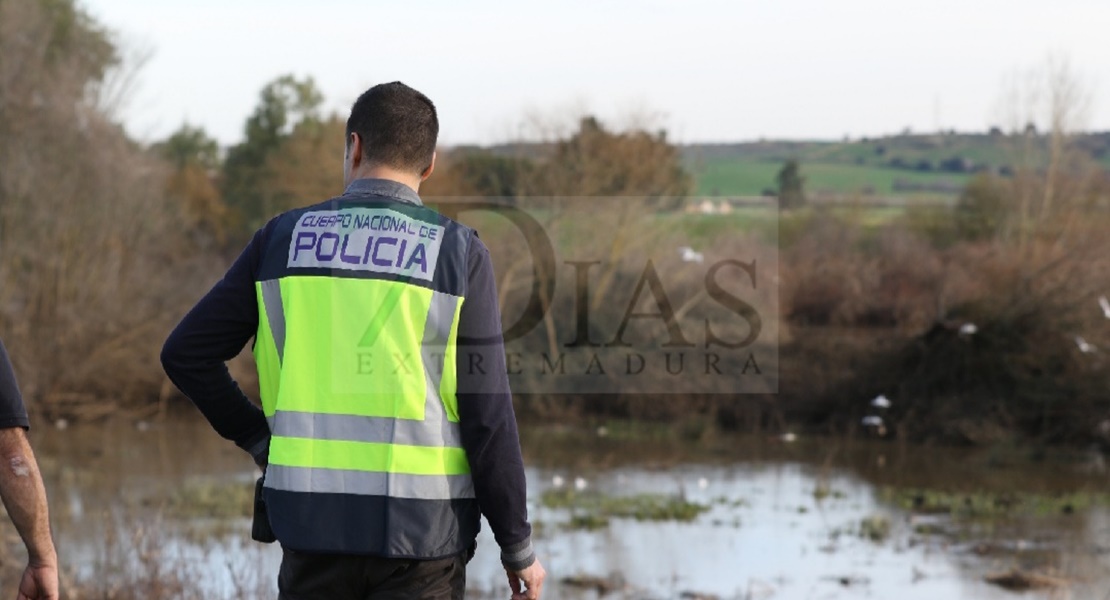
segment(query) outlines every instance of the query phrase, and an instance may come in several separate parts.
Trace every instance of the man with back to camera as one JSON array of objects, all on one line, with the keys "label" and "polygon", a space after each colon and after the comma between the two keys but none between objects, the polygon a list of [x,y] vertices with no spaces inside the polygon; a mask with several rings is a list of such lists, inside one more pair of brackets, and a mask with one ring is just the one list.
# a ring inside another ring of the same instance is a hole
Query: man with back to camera
[{"label": "man with back to camera", "polygon": [[59,596],[57,557],[50,530],[47,498],[39,469],[25,432],[29,427],[29,420],[6,349],[0,340],[0,457],[5,462],[0,467],[0,497],[28,552],[28,562],[18,587],[17,600],[57,600]]},{"label": "man with back to camera", "polygon": [[[466,562],[474,551],[480,511],[491,525],[515,600],[538,600],[546,574],[532,549],[523,464],[506,371],[497,295],[489,252],[474,231],[423,206],[416,190],[434,169],[438,121],[434,105],[425,95],[399,82],[374,86],[357,98],[347,122],[343,196],[278,215],[258,232],[227,273],[185,317],[166,341],[161,358],[168,376],[197,406],[219,433],[250,453],[264,472],[263,496],[272,529],[284,552],[278,580],[280,599],[458,599],[464,596]],[[224,366],[253,337],[263,410],[248,401]]]}]

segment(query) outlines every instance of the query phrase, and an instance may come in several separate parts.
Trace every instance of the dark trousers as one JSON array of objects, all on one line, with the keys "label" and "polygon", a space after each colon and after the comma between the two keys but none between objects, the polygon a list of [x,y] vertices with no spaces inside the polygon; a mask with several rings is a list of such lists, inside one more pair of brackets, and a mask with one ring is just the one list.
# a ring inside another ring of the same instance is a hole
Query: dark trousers
[{"label": "dark trousers", "polygon": [[305,553],[285,549],[278,577],[279,600],[460,600],[464,599],[466,553],[450,558],[435,560],[390,559],[381,557]]}]

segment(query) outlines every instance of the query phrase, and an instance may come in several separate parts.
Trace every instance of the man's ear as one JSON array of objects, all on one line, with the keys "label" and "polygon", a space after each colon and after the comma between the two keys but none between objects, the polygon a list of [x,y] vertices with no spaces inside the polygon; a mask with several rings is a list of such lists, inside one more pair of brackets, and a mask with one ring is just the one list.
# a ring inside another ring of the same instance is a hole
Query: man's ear
[{"label": "man's ear", "polygon": [[357,132],[351,132],[347,141],[347,151],[350,157],[352,170],[360,166],[363,159],[363,147],[361,138]]},{"label": "man's ear", "polygon": [[421,174],[421,181],[424,181],[428,179],[434,170],[437,155],[436,152],[433,152],[432,159],[429,165]]}]

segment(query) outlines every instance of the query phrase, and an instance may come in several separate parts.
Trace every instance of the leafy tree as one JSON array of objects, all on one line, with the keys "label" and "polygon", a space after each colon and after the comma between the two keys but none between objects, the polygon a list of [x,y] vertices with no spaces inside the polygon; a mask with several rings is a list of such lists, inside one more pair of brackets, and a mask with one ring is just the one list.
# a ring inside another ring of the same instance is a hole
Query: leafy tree
[{"label": "leafy tree", "polygon": [[954,173],[961,173],[970,171],[973,166],[969,160],[957,155],[940,161],[938,169],[942,171]]},{"label": "leafy tree", "polygon": [[529,180],[534,193],[557,195],[598,196],[634,196],[647,198],[650,205],[660,208],[674,208],[693,189],[692,177],[683,168],[678,148],[667,141],[665,131],[653,133],[642,130],[615,132],[607,131],[595,117],[586,117],[580,120],[578,131],[568,138],[557,142],[552,155]]},{"label": "leafy tree", "polygon": [[229,205],[241,214],[244,226],[249,230],[258,227],[277,210],[273,194],[266,193],[267,179],[275,174],[267,167],[270,158],[295,131],[319,126],[321,121],[319,110],[324,99],[310,76],[300,81],[292,75],[285,75],[266,85],[260,93],[259,102],[244,128],[245,138],[243,142],[229,149],[225,163],[222,191]]},{"label": "leafy tree", "polygon": [[781,209],[791,209],[798,208],[804,205],[806,200],[804,190],[805,178],[801,175],[799,162],[795,159],[790,159],[784,163],[777,175],[779,205]]},{"label": "leafy tree", "polygon": [[435,174],[420,189],[429,196],[486,196],[520,198],[526,196],[602,196],[643,198],[646,202],[637,206],[655,209],[676,207],[692,190],[693,180],[683,167],[678,148],[667,141],[665,132],[652,133],[642,130],[615,132],[605,129],[595,117],[585,117],[580,121],[578,131],[550,144],[526,144],[494,151],[474,148],[458,149],[440,156]]},{"label": "leafy tree", "polygon": [[1002,231],[1008,220],[1010,213],[1007,203],[1008,192],[1002,181],[986,173],[981,173],[970,180],[960,195],[955,208],[955,222],[959,238],[974,240],[994,237]]},{"label": "leafy tree", "polygon": [[188,163],[173,171],[166,183],[166,195],[181,202],[184,216],[194,237],[194,241],[199,241],[202,246],[209,240],[219,246],[223,246],[228,240],[230,234],[238,227],[238,221],[224,202],[210,172],[196,163]]},{"label": "leafy tree", "polygon": [[45,49],[45,59],[50,64],[55,65],[61,62],[76,60],[89,80],[98,81],[103,79],[109,69],[119,64],[120,57],[107,29],[95,21],[72,0],[38,0],[32,3],[37,5],[49,22],[50,34]]},{"label": "leafy tree", "polygon": [[185,311],[193,291],[201,289],[204,255],[197,252],[182,224],[181,204],[165,197],[166,161],[127,137],[112,111],[123,93],[112,84],[127,72],[107,30],[85,13],[77,0],[0,0],[0,283],[0,327],[8,344],[19,349],[21,383],[32,407],[46,415],[93,418],[117,412],[122,403],[157,397],[165,378],[157,369],[158,344],[176,317]]},{"label": "leafy tree", "polygon": [[217,141],[209,136],[202,128],[183,124],[181,128],[164,141],[155,145],[154,149],[174,167],[166,185],[166,192],[168,196],[181,202],[184,215],[193,232],[203,239],[210,239],[221,246],[227,242],[229,235],[239,224],[223,200],[215,180],[220,164],[219,146]]},{"label": "leafy tree", "polygon": [[524,194],[528,178],[532,176],[535,168],[533,161],[525,157],[499,154],[483,149],[455,149],[448,154],[441,154],[435,174],[420,190],[430,196],[464,196],[516,198]]},{"label": "leafy tree", "polygon": [[301,120],[288,135],[284,136],[267,156],[262,171],[265,175],[255,189],[263,207],[262,220],[268,219],[278,212],[321,201],[342,192],[342,144],[345,133],[345,121],[335,115],[323,120],[314,118]]},{"label": "leafy tree", "polygon": [[[58,124],[71,121],[91,108],[98,87],[102,85],[108,72],[121,61],[107,29],[93,20],[74,0],[30,0],[8,1],[0,0],[0,207],[8,203],[11,194],[12,164],[47,164],[50,159],[39,154],[59,145]],[[51,143],[39,150],[37,138],[46,138],[50,131]]]},{"label": "leafy tree", "polygon": [[207,169],[216,169],[220,166],[219,145],[217,141],[209,136],[203,128],[193,127],[186,123],[163,142],[155,145],[155,149],[167,160],[177,168],[181,169],[189,165],[195,165]]}]

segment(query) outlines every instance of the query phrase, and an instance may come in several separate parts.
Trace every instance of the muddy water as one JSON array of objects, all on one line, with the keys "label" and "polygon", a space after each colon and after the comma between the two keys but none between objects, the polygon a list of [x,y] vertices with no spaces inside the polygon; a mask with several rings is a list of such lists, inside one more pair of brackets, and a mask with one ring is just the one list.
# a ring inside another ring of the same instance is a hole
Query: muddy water
[{"label": "muddy water", "polygon": [[[1110,508],[1104,498],[1110,490],[1097,458],[1037,453],[1022,448],[973,452],[860,441],[709,438],[693,444],[660,432],[554,430],[550,427],[523,431],[537,549],[551,575],[548,598],[622,598],[899,598],[1106,598],[1110,590]],[[181,417],[158,423],[36,429],[33,436],[51,498],[55,530],[69,585],[95,589],[146,586],[150,597],[273,598],[280,550],[249,542],[248,492],[256,474],[248,458],[193,417]],[[570,526],[590,513],[591,500],[639,495],[676,499],[706,508],[690,521],[613,517],[591,529]],[[483,530],[478,554],[469,567],[469,598],[507,597],[493,536]],[[926,502],[914,510],[905,490],[945,490],[968,506],[983,502],[989,507],[969,514],[938,513]],[[1040,576],[1054,587],[1019,594],[987,582],[984,577],[1013,569]],[[549,503],[553,490],[573,499],[569,507]],[[1009,504],[1021,500],[1031,510],[1007,511]]]}]

